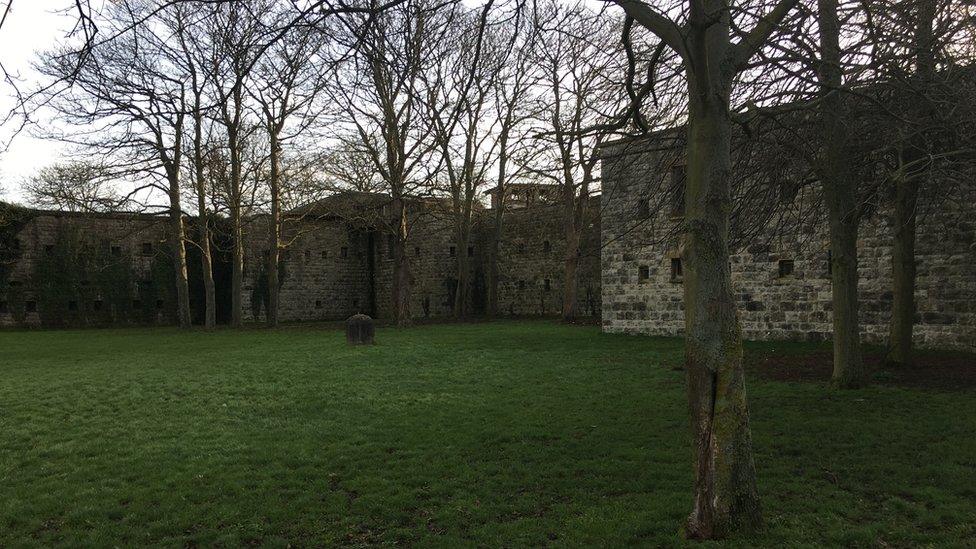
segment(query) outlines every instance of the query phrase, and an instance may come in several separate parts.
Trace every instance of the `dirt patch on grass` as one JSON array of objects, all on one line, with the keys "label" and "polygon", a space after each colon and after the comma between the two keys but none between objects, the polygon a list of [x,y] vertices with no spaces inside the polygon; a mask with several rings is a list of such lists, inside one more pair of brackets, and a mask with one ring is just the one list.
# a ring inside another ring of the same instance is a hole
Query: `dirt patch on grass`
[{"label": "dirt patch on grass", "polygon": [[[865,364],[871,375],[872,383],[881,385],[940,390],[976,390],[976,355],[964,353],[938,352],[921,352],[912,367],[885,366],[883,352],[869,352],[864,355]],[[832,351],[828,349],[805,352],[752,351],[746,354],[746,370],[762,378],[781,381],[828,382],[832,372]]]}]

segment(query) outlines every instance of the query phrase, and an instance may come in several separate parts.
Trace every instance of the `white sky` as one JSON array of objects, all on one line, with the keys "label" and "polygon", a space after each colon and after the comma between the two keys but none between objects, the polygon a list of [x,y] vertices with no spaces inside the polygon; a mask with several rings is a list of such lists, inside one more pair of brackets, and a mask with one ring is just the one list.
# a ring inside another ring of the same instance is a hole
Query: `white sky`
[{"label": "white sky", "polygon": [[[0,32],[0,59],[9,72],[20,76],[22,89],[28,89],[35,79],[30,67],[35,52],[51,47],[71,29],[74,19],[56,12],[73,6],[73,0],[14,0],[11,10]],[[41,167],[58,161],[63,151],[62,145],[57,142],[39,139],[30,134],[30,129],[16,137],[7,151],[0,151],[0,199],[20,201],[22,197],[19,191],[20,182]],[[5,83],[0,86],[0,111],[5,115],[13,104],[9,87]],[[11,128],[0,128],[0,142],[5,143],[10,139]],[[0,12],[6,7],[8,0],[0,0]]]}]

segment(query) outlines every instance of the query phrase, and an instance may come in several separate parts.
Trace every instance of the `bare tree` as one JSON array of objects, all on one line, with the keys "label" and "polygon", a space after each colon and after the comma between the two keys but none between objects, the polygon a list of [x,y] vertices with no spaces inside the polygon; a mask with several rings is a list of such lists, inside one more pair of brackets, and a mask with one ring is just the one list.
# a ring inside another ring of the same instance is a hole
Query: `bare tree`
[{"label": "bare tree", "polygon": [[108,170],[96,163],[89,161],[78,161],[53,164],[40,169],[36,174],[23,183],[23,188],[31,204],[44,208],[62,211],[89,212],[107,211],[119,208],[121,199],[105,177]]},{"label": "bare tree", "polygon": [[[411,222],[407,203],[421,193],[427,193],[433,178],[431,156],[436,147],[430,117],[425,109],[423,76],[433,58],[432,53],[446,29],[441,5],[425,0],[410,0],[372,15],[346,18],[341,51],[334,53],[343,60],[332,87],[334,101],[341,109],[349,127],[341,129],[336,138],[342,140],[344,149],[358,151],[370,158],[383,183],[383,190],[390,195],[390,216],[377,220],[392,236],[394,261],[392,291],[394,316],[399,327],[412,323],[410,305],[412,280],[406,247],[410,232]],[[369,6],[379,6],[371,1]]]},{"label": "bare tree", "polygon": [[[729,239],[732,122],[730,100],[735,80],[797,2],[781,0],[759,17],[747,17],[757,9],[744,10],[723,0],[689,0],[656,9],[638,0],[612,0],[635,22],[653,33],[663,44],[681,57],[688,89],[687,169],[683,247],[686,367],[694,439],[695,469],[694,505],[685,528],[690,538],[721,538],[735,531],[749,531],[761,525],[761,511],[756,482],[742,363],[742,337],[731,284],[729,261]],[[748,31],[744,30],[751,20],[756,21]]]},{"label": "bare tree", "polygon": [[[519,164],[529,165],[534,155],[530,152],[538,141],[530,137],[531,125],[525,123],[532,118],[538,105],[532,99],[531,94],[542,75],[534,61],[534,50],[538,36],[537,29],[529,15],[520,11],[517,16],[503,23],[504,32],[508,32],[511,38],[503,52],[500,70],[495,79],[494,110],[497,121],[497,172],[494,193],[497,198],[493,207],[493,220],[488,252],[487,285],[487,312],[490,317],[498,314],[499,257],[501,240],[503,234],[508,184],[522,173]],[[513,165],[513,158],[519,161]]]},{"label": "bare tree", "polygon": [[437,59],[426,82],[430,114],[444,172],[450,199],[456,249],[457,280],[453,313],[456,318],[467,317],[471,294],[470,259],[467,253],[471,243],[474,208],[488,169],[496,158],[498,121],[490,118],[493,96],[504,59],[503,53],[508,45],[489,16],[494,3],[490,1],[478,10],[461,10],[452,17],[448,30],[441,38]]},{"label": "bare tree", "polygon": [[295,27],[266,49],[253,70],[253,85],[248,89],[257,105],[269,143],[269,164],[268,185],[270,204],[267,271],[269,295],[267,315],[268,326],[278,326],[279,292],[279,256],[282,245],[282,144],[306,130],[322,109],[314,109],[316,99],[323,88],[327,74],[327,62],[318,54],[323,46],[323,35],[316,30],[305,27]]},{"label": "bare tree", "polygon": [[231,307],[231,325],[239,328],[243,322],[244,226],[244,218],[251,203],[248,199],[245,159],[248,140],[256,126],[247,120],[246,97],[245,87],[249,84],[252,69],[260,55],[267,30],[256,14],[265,12],[270,8],[266,2],[260,5],[226,4],[213,7],[212,17],[206,19],[211,40],[209,75],[211,101],[218,113],[216,117],[225,132],[224,143],[228,152],[229,176],[224,193],[229,213],[232,244]]},{"label": "bare tree", "polygon": [[543,152],[536,159],[530,171],[556,186],[565,242],[561,317],[566,321],[573,321],[577,315],[578,291],[578,272],[581,253],[581,240],[591,195],[598,187],[597,150],[607,135],[607,131],[590,131],[607,121],[612,114],[620,110],[622,97],[617,80],[624,69],[624,52],[620,46],[618,22],[590,11],[581,5],[564,6],[557,3],[550,3],[537,13],[535,23],[540,29],[533,59],[543,73],[539,82],[538,106],[535,115],[537,138],[541,140]]},{"label": "bare tree", "polygon": [[148,25],[132,25],[133,21],[141,18],[144,12],[154,10],[157,5],[151,0],[131,0],[114,4],[106,15],[106,23],[129,31],[116,33],[113,40],[92,48],[84,62],[79,65],[74,58],[63,51],[46,54],[38,69],[55,83],[71,78],[70,88],[50,90],[56,99],[50,102],[64,121],[79,129],[64,139],[86,149],[95,150],[112,157],[118,175],[142,175],[159,176],[161,184],[152,181],[146,185],[138,185],[136,189],[153,188],[164,192],[168,202],[169,236],[178,302],[178,319],[181,327],[187,328],[191,325],[186,263],[185,239],[180,180],[186,107],[185,75],[174,61],[166,44],[167,38]]},{"label": "bare tree", "polygon": [[885,179],[890,183],[892,237],[892,312],[886,361],[893,365],[911,365],[913,361],[913,328],[916,314],[915,297],[916,262],[915,251],[917,221],[921,209],[938,207],[951,199],[956,189],[966,187],[971,178],[966,167],[974,155],[972,78],[971,71],[964,68],[972,63],[976,52],[963,46],[973,43],[976,23],[964,14],[963,7],[953,0],[914,0],[903,2],[878,2],[869,5],[858,29],[872,46],[870,67],[875,79],[872,96],[876,98],[880,130],[871,136],[876,139]]}]

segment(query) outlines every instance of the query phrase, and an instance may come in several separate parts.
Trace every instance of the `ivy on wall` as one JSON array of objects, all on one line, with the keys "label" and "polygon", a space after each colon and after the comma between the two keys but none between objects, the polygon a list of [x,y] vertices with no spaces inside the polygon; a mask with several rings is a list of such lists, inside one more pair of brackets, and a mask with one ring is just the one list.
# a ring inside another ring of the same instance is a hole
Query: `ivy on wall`
[{"label": "ivy on wall", "polygon": [[[17,240],[25,226],[38,215],[35,211],[0,203],[0,299],[6,302],[7,312],[15,323],[26,323],[35,311],[41,327],[96,326],[115,324],[145,324],[174,321],[176,305],[173,264],[168,256],[155,249],[148,255],[135,255],[139,250],[125,249],[121,243],[102,238],[92,239],[92,231],[85,231],[86,240],[76,223],[61,218],[51,233],[45,235],[46,242],[26,244]],[[31,275],[27,281],[11,281],[10,278],[17,261],[31,260]],[[37,246],[24,258],[28,245]]]},{"label": "ivy on wall", "polygon": [[134,251],[112,246],[111,240],[85,241],[77,227],[70,224],[60,224],[57,229],[53,244],[45,246],[43,254],[36,263],[32,279],[36,284],[37,309],[42,327],[55,327],[81,325],[104,325],[120,323],[153,323],[162,318],[172,318],[175,305],[172,261],[160,253],[134,259]]},{"label": "ivy on wall", "polygon": [[[260,261],[261,268],[251,292],[251,308],[254,319],[260,318],[262,311],[267,311],[270,298],[269,285],[267,269],[267,261]],[[283,254],[279,256],[278,269],[278,286],[280,290],[284,283],[288,274],[287,265],[288,261]]]}]

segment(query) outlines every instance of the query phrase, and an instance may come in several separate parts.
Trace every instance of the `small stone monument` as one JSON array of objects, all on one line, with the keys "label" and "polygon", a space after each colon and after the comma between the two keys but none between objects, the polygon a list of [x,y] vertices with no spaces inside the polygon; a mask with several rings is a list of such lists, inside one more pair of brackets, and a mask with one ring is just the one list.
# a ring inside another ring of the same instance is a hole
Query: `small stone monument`
[{"label": "small stone monument", "polygon": [[364,314],[357,314],[348,318],[346,322],[346,333],[348,345],[370,345],[374,344],[374,332],[375,332],[373,319],[369,316]]}]

